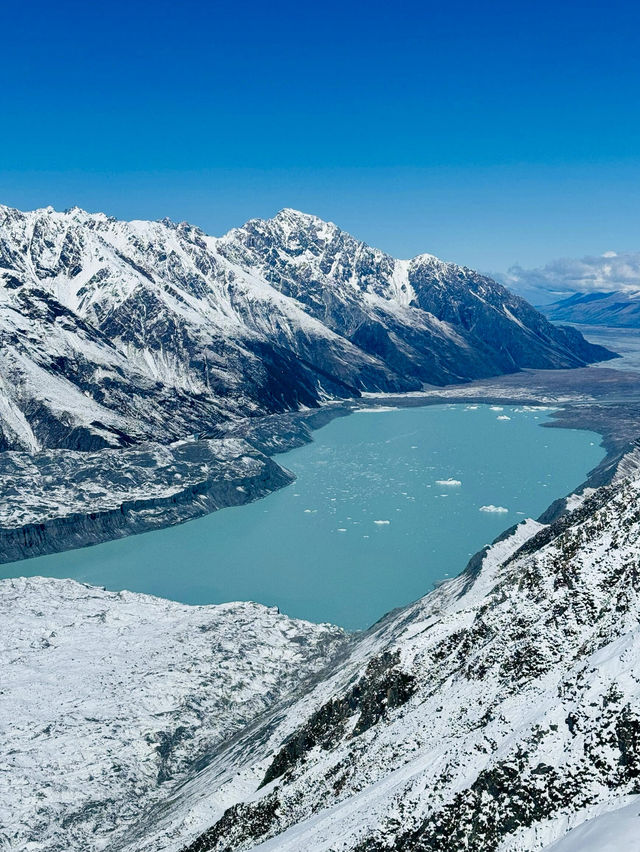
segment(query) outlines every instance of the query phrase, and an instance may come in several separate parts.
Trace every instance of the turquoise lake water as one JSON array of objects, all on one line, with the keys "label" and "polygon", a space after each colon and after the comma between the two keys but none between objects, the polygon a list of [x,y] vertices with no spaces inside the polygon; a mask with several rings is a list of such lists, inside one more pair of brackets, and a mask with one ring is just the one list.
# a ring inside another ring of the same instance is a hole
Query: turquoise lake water
[{"label": "turquoise lake water", "polygon": [[419,598],[437,582],[462,571],[471,555],[524,516],[538,516],[556,498],[569,493],[604,456],[599,436],[585,431],[540,428],[550,415],[549,410],[459,404],[359,413],[335,420],[314,434],[314,442],[277,458],[297,475],[297,482],[252,504],[224,510],[180,525],[91,547],[0,566],[1,576],[41,575],[72,578],[116,590],[125,588],[190,603],[215,603],[236,600],[253,600],[279,607],[284,613],[317,621],[329,621],[354,629],[367,627],[391,609]]}]

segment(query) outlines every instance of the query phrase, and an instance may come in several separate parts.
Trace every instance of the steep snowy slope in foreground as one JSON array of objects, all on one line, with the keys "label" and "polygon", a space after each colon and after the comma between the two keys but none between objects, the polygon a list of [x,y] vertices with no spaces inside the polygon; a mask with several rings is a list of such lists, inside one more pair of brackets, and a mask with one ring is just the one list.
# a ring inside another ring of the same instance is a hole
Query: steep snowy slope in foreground
[{"label": "steep snowy slope in foreground", "polygon": [[[565,852],[614,823],[620,838],[629,838],[632,810],[603,815],[636,801],[640,791],[640,480],[633,455],[623,465],[626,479],[570,501],[570,511],[548,526],[527,520],[476,560],[465,573],[405,609],[390,614],[366,633],[347,640],[339,630],[297,622],[253,604],[192,608],[127,593],[117,595],[63,580],[4,581],[0,586],[3,667],[1,717],[5,747],[0,774],[4,848],[17,852],[85,852],[88,848],[122,852],[199,852],[258,849],[271,852],[460,852],[536,852],[562,840]],[[631,843],[616,848],[623,852],[640,849]]]},{"label": "steep snowy slope in foreground", "polygon": [[549,852],[636,852],[640,847],[640,796],[633,796],[628,804],[587,821],[569,832],[563,839],[549,847]]},{"label": "steep snowy slope in foreground", "polygon": [[640,791],[640,558],[640,480],[600,489],[550,527],[527,522],[486,554],[481,568],[448,583],[413,606],[389,616],[362,638],[338,670],[285,711],[224,748],[203,772],[175,796],[172,812],[142,822],[126,850],[232,850],[394,852],[531,852],[548,847],[578,823],[623,804]]}]

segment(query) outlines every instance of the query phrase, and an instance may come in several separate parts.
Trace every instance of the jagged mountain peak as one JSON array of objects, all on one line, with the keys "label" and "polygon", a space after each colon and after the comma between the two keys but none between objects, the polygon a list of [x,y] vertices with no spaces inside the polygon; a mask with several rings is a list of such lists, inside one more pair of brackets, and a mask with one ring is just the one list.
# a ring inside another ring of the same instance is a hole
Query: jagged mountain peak
[{"label": "jagged mountain peak", "polygon": [[411,258],[406,261],[414,265],[429,264],[431,265],[435,263],[446,264],[447,262],[430,253],[421,253]]},{"label": "jagged mountain peak", "polygon": [[46,220],[50,222],[86,222],[91,220],[116,222],[116,219],[100,211],[90,212],[76,205],[70,207],[63,210],[57,210],[54,206],[50,205],[26,211],[22,211],[17,208],[0,204],[0,212],[7,218],[30,220]]},{"label": "jagged mountain peak", "polygon": [[275,243],[280,249],[297,254],[308,251],[317,255],[324,251],[339,238],[359,243],[356,239],[342,230],[335,224],[324,220],[316,216],[290,208],[284,208],[270,218],[256,218],[248,220],[242,227],[232,229],[219,240],[224,246],[239,240],[250,239]]},{"label": "jagged mountain peak", "polygon": [[[257,230],[279,233],[288,238],[301,233],[307,234],[312,231],[317,237],[317,247],[323,244],[328,244],[335,240],[340,239],[342,243],[340,248],[348,247],[354,250],[368,252],[375,256],[393,259],[389,252],[369,244],[345,230],[332,221],[292,208],[288,207],[282,209],[272,217],[251,219],[240,228],[229,231],[232,239],[239,232]],[[395,259],[396,263],[418,266],[422,264],[435,265],[439,264],[457,268],[464,268],[454,263],[445,261],[430,253],[425,252],[406,259]]]},{"label": "jagged mountain peak", "polygon": [[324,220],[320,217],[291,207],[284,207],[275,214],[276,215],[265,221],[287,222],[304,226],[319,226],[323,227],[327,226],[338,229],[338,227],[335,223]]}]

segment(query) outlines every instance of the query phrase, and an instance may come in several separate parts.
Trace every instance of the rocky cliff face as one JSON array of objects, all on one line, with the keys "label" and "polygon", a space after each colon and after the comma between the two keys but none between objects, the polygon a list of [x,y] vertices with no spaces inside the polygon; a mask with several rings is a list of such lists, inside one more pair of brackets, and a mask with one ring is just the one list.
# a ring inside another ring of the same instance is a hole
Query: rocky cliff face
[{"label": "rocky cliff face", "polygon": [[403,391],[419,389],[424,382],[444,384],[531,367],[570,367],[607,357],[607,351],[587,343],[577,333],[555,328],[526,303],[486,277],[429,256],[399,262],[317,218],[286,209],[271,220],[255,220],[217,240],[191,225],[162,222],[123,222],[75,209],[60,214],[49,208],[28,213],[0,207],[0,449],[35,451],[53,448],[84,450],[126,446],[143,440],[170,441],[235,418],[314,406],[324,399],[356,396],[362,391]]}]

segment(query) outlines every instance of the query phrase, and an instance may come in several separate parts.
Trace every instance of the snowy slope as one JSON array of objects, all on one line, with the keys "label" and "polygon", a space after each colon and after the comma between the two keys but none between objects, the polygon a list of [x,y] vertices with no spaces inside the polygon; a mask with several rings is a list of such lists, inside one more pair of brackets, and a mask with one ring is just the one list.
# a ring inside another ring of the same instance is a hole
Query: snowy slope
[{"label": "snowy slope", "polygon": [[640,796],[632,796],[628,805],[623,798],[621,807],[596,816],[570,831],[564,838],[548,847],[550,852],[638,852],[640,848]]},{"label": "snowy slope", "polygon": [[640,486],[636,454],[630,454],[611,484],[571,498],[567,512],[549,525],[525,520],[471,563],[468,570],[409,607],[391,613],[365,633],[348,638],[335,628],[298,622],[255,604],[189,607],[130,593],[114,594],[68,581],[36,579],[0,582],[0,637],[3,655],[0,720],[5,747],[0,767],[1,849],[44,852],[102,849],[117,852],[220,852],[224,849],[307,852],[533,852],[544,849],[598,849],[603,837],[617,837],[616,850],[634,850],[640,780]]}]

